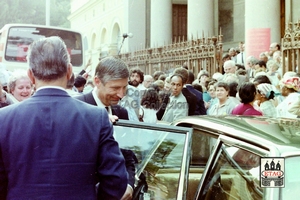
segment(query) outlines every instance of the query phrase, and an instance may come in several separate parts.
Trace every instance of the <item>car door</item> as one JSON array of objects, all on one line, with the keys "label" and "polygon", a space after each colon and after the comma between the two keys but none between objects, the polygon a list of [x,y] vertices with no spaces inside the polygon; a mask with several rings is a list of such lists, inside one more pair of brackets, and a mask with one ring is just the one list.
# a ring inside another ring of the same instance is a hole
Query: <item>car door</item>
[{"label": "car door", "polygon": [[133,151],[137,158],[136,169],[136,185],[139,184],[138,180],[140,177],[140,181],[144,180],[145,190],[141,198],[148,199],[186,199],[188,174],[191,154],[190,153],[191,148],[192,128],[178,127],[165,124],[151,124],[120,120],[114,124],[114,136],[121,148]]},{"label": "car door", "polygon": [[220,135],[217,141],[212,154],[210,157],[200,182],[198,190],[195,196],[195,199],[208,200],[217,200],[221,199],[228,200],[241,199],[246,200],[251,199],[255,200],[260,199],[265,199],[266,195],[265,189],[260,187],[260,158],[268,156],[269,152],[268,150],[224,135]]}]

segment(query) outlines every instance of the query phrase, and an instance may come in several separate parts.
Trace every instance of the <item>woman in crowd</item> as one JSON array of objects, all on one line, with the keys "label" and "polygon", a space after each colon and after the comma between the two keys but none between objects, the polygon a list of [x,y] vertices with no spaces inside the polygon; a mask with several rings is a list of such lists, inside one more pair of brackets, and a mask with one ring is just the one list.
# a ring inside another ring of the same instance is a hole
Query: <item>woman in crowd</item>
[{"label": "woman in crowd", "polygon": [[159,97],[158,93],[155,89],[150,87],[150,88],[146,90],[142,97],[141,102],[141,106],[139,112],[139,120],[147,123],[155,123],[157,122],[157,118],[156,113],[159,107]]},{"label": "woman in crowd", "polygon": [[207,105],[207,114],[209,114],[212,106],[217,103],[218,103],[218,98],[216,96],[216,88],[215,86],[217,82],[215,81],[211,81],[208,85],[208,92],[211,98],[211,100],[207,103],[206,107]]},{"label": "woman in crowd", "polygon": [[171,95],[169,98],[169,102],[166,107],[166,109],[162,117],[162,121],[171,122],[182,117],[184,117],[188,115],[188,105],[186,99],[182,93],[183,85],[183,77],[179,74],[175,74],[171,76]]},{"label": "woman in crowd", "polygon": [[4,107],[8,105],[6,102],[6,93],[3,89],[1,82],[0,80],[0,108]]},{"label": "woman in crowd", "polygon": [[255,99],[257,100],[257,105],[259,106],[261,113],[262,111],[263,116],[270,117],[277,117],[276,108],[274,105],[273,100],[275,96],[275,90],[276,90],[275,86],[272,85],[267,83],[263,83],[258,85],[257,86],[257,91]]},{"label": "woman in crowd", "polygon": [[218,82],[216,85],[216,95],[219,101],[219,102],[213,105],[210,110],[210,115],[230,115],[237,104],[236,102],[232,101],[229,97],[229,87],[227,83],[225,82]]},{"label": "woman in crowd", "polygon": [[286,98],[276,107],[277,113],[277,117],[296,118],[297,118],[297,115],[292,114],[288,112],[288,106],[297,100],[300,94],[298,93],[300,90],[300,79],[297,77],[291,77],[289,78],[283,79],[280,84],[281,84],[281,94]]},{"label": "woman in crowd", "polygon": [[256,89],[254,84],[250,82],[247,82],[242,84],[239,90],[239,96],[241,100],[241,103],[234,108],[232,112],[233,115],[244,115],[249,116],[253,115],[260,116],[263,114],[257,110],[253,107],[253,103],[255,99],[256,93]]},{"label": "woman in crowd", "polygon": [[20,102],[31,97],[33,90],[32,84],[26,72],[27,71],[19,70],[21,71],[16,71],[11,74],[8,84],[8,90],[9,94],[7,95],[8,101],[10,104]]},{"label": "woman in crowd", "polygon": [[[267,75],[260,75],[256,77],[255,77],[253,81],[253,83],[254,83],[256,87],[260,84],[265,83],[273,85],[272,84],[272,83],[270,79],[269,79]],[[282,102],[284,98],[282,96],[279,91],[275,88],[274,90],[275,96],[272,101],[272,103],[273,103],[275,107],[281,102]]]},{"label": "woman in crowd", "polygon": [[281,76],[278,70],[279,70],[280,66],[277,62],[273,60],[269,60],[267,63],[267,67],[268,71],[267,74],[270,80],[275,87],[279,87],[279,81],[281,80]]}]

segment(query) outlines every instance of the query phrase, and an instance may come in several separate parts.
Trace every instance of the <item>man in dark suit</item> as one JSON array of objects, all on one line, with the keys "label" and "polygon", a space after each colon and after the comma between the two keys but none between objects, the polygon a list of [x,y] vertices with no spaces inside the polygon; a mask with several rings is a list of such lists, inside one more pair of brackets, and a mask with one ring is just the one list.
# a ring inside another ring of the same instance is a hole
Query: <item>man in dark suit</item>
[{"label": "man in dark suit", "polygon": [[182,76],[183,80],[184,86],[182,90],[182,93],[185,97],[187,101],[189,109],[188,110],[188,116],[196,115],[195,114],[197,102],[197,97],[191,92],[187,89],[186,84],[188,80],[188,70],[182,67],[178,68],[177,67],[174,71],[174,74],[180,74]]},{"label": "man in dark suit", "polygon": [[203,99],[203,94],[199,91],[195,89],[192,85],[192,84],[194,80],[194,76],[193,72],[189,71],[188,72],[188,80],[186,86],[186,88],[196,96],[197,100],[195,112],[194,114],[197,115],[206,115],[206,111]]},{"label": "man in dark suit", "polygon": [[[180,67],[182,68],[176,68],[173,73],[174,74],[178,74],[182,76],[182,80],[184,84],[184,86],[181,92],[185,97],[188,104],[188,116],[196,115],[195,114],[197,101],[197,97],[191,92],[187,89],[186,84],[186,83],[188,79],[188,70],[184,69],[186,68]],[[165,112],[166,108],[167,105],[170,99],[170,93],[166,93],[163,98],[162,101],[162,103],[159,109],[156,114],[158,120],[161,120]]]},{"label": "man in dark suit", "polygon": [[[98,108],[76,100],[68,95],[65,89],[68,80],[72,74],[72,67],[66,45],[59,37],[50,37],[33,42],[29,50],[28,59],[29,66],[28,75],[37,89],[32,97],[20,103],[0,109],[0,199],[103,199],[120,199],[126,190],[128,179],[124,159],[113,136],[113,128],[105,109]],[[95,186],[97,181],[101,182],[96,193]]]},{"label": "man in dark suit", "polygon": [[[89,104],[107,109],[107,111],[112,118],[114,116],[113,120],[118,118],[128,120],[128,114],[126,109],[118,105],[119,100],[125,96],[128,83],[129,73],[128,67],[122,60],[112,57],[106,57],[99,62],[96,68],[94,78],[94,82],[95,86],[92,92],[82,95],[74,97]],[[131,150],[121,149],[121,151],[125,159],[127,171],[129,176],[128,179],[128,186],[126,192],[123,197],[124,199],[132,197],[135,179],[135,165],[134,165],[137,161],[135,155]]]}]

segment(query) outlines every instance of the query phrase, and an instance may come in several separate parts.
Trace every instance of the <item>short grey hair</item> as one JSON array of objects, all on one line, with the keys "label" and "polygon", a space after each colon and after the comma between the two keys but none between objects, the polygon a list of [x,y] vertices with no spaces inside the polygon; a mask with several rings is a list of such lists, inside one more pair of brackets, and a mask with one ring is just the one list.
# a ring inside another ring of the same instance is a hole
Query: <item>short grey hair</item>
[{"label": "short grey hair", "polygon": [[258,59],[253,56],[249,56],[247,59],[247,60],[251,65],[251,66],[256,64],[258,61]]},{"label": "short grey hair", "polygon": [[226,62],[225,60],[223,67],[224,69],[228,67],[235,67],[235,62],[232,60],[227,60]]},{"label": "short grey hair", "polygon": [[68,65],[70,62],[70,56],[67,50],[67,48],[64,42],[60,37],[56,36],[51,36],[53,37],[44,38],[33,42],[30,46],[28,56],[28,61],[29,67],[32,71],[35,78],[39,80],[45,81],[49,81],[56,80],[62,77],[67,73]]},{"label": "short grey hair", "polygon": [[101,59],[96,68],[95,73],[95,77],[98,77],[104,86],[108,81],[129,78],[129,70],[125,62],[120,59],[116,58],[112,56],[111,56]]},{"label": "short grey hair", "polygon": [[[8,84],[7,87],[9,93],[10,93],[15,90],[16,85],[16,81],[22,79],[26,79],[31,80],[30,79],[28,76],[26,71],[24,70],[17,70],[13,72],[9,78]],[[32,85],[31,81],[30,81],[31,85],[32,87]]]}]

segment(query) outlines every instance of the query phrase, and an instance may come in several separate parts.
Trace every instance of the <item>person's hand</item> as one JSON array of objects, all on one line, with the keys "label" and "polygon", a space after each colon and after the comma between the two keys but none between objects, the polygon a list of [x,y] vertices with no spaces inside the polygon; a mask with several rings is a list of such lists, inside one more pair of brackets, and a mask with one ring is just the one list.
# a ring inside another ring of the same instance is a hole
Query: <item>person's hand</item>
[{"label": "person's hand", "polygon": [[84,77],[86,79],[88,79],[89,74],[87,73],[85,73],[81,76]]},{"label": "person's hand", "polygon": [[114,123],[118,120],[118,116],[109,114],[110,115],[108,115],[111,122]]},{"label": "person's hand", "polygon": [[85,66],[85,70],[90,66],[92,65],[92,62],[90,57],[88,61],[88,62]]},{"label": "person's hand", "polygon": [[133,190],[128,184],[125,192],[122,198],[120,199],[123,200],[131,200],[132,199],[133,191]]}]

